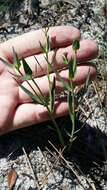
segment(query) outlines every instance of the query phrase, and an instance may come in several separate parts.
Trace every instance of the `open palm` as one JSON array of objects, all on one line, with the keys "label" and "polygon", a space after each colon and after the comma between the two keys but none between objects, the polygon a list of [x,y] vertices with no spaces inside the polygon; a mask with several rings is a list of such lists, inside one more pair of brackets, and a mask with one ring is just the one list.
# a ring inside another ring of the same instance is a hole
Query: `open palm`
[{"label": "open palm", "polygon": [[[16,129],[24,127],[44,121],[48,119],[48,113],[46,110],[46,108],[41,105],[37,104],[33,104],[27,94],[21,89],[16,81],[10,72],[8,67],[4,65],[1,60],[0,65],[0,135]],[[46,61],[43,54],[41,52],[40,41],[43,46],[45,45],[45,39],[44,34],[42,30],[37,30],[39,31],[34,31],[23,35],[0,44],[0,57],[7,60],[11,65],[13,58],[12,48],[13,46],[19,58],[26,58],[27,63],[29,64],[33,72],[35,79],[45,96],[48,92],[48,84],[47,77],[45,76],[47,65]],[[50,28],[49,32],[50,40],[52,45],[52,49],[49,54],[50,62],[55,54],[55,65],[57,69],[62,69],[60,74],[66,81],[68,74],[68,70],[63,68],[64,66],[62,57],[65,52],[70,60],[72,53],[72,42],[76,39],[80,39],[80,34],[79,30],[73,27],[67,26],[59,26]],[[82,40],[80,43],[80,50],[78,51],[77,58],[78,62],[81,63],[77,68],[77,72],[74,81],[76,84],[80,84],[84,82],[87,77],[88,72],[90,68],[90,74],[93,78],[96,74],[96,67],[86,62],[96,57],[98,53],[98,48],[97,44],[93,41],[89,40]],[[68,109],[67,102],[59,101],[61,102],[56,102],[56,117],[64,115],[68,113]],[[63,90],[61,83],[58,80],[56,85],[59,92]],[[37,59],[42,66],[43,69],[41,70],[36,61],[33,55],[35,55]],[[23,85],[30,88],[26,82],[23,82]],[[53,50],[57,48],[57,53]],[[24,72],[22,68],[21,70],[22,74]],[[53,77],[53,73],[51,73],[51,77]]]}]

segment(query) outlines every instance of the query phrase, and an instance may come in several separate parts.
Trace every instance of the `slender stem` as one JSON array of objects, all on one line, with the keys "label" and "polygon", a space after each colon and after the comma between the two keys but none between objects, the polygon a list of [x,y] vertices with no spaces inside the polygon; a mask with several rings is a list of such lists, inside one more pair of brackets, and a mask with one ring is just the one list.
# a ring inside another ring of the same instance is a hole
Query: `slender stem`
[{"label": "slender stem", "polygon": [[[75,110],[75,92],[74,91],[75,87],[73,83],[73,81],[74,80],[70,79],[70,85],[72,92],[71,96],[72,98],[72,113],[70,113],[71,117],[70,116],[72,123],[72,129],[69,141],[70,141],[70,143],[68,147],[68,151],[70,151],[73,141],[75,130],[75,121],[76,117]],[[76,60],[76,51],[73,53],[75,53],[74,56],[74,64],[70,66],[73,67],[73,78],[74,78],[76,70],[77,65]]]},{"label": "slender stem", "polygon": [[52,121],[54,125],[54,126],[56,129],[59,139],[60,142],[62,146],[65,146],[64,140],[58,125],[57,126],[57,121],[56,123],[55,119],[48,106],[47,107],[47,108],[50,118]]},{"label": "slender stem", "polygon": [[75,100],[74,87],[73,83],[71,83],[72,87],[72,117],[73,115],[72,120],[72,128],[71,137],[72,139],[74,134],[75,128]]},{"label": "slender stem", "polygon": [[[43,48],[43,52],[45,53],[45,57],[47,64],[47,75],[49,86],[49,97],[51,103],[52,101],[51,86],[50,73],[49,67],[50,69],[49,55],[48,56],[50,49],[49,38],[48,34],[48,30],[46,29],[44,32],[46,39],[46,46],[47,47]],[[49,116],[53,123],[55,128],[56,128],[56,132],[57,131],[60,143],[64,146],[64,140],[62,136],[61,132],[55,120],[54,116],[50,107],[51,107],[49,103],[49,105],[47,104],[45,104],[45,106],[47,109]],[[43,97],[44,97],[41,90],[37,84],[36,84],[34,80],[32,80],[33,82],[36,86],[42,96]],[[44,98],[43,98],[45,103],[46,103],[46,99]],[[37,61],[39,64],[38,60]]]},{"label": "slender stem", "polygon": [[71,97],[72,95],[72,113],[70,113],[70,117],[72,124],[72,130],[70,136],[68,148],[68,152],[69,150],[70,152],[73,141],[75,129],[75,100],[74,87],[73,83],[71,81],[70,85],[72,90],[71,94],[72,92]]},{"label": "slender stem", "polygon": [[[48,30],[45,31],[46,41],[46,52],[45,52],[47,64],[48,64],[47,67],[47,74],[49,85],[49,89],[51,89],[51,84],[49,70],[49,54],[48,56],[49,52],[49,47],[50,45],[48,39]],[[51,99],[51,91],[49,91],[50,97]]]},{"label": "slender stem", "polygon": [[36,80],[32,79],[33,82],[42,96],[43,98],[44,96],[41,90],[38,85],[35,81]]}]

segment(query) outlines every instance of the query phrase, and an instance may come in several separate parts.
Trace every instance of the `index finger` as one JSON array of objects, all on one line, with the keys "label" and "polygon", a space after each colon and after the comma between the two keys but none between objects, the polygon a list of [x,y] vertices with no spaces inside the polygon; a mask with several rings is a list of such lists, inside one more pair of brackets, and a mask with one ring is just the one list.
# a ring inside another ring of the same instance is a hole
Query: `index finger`
[{"label": "index finger", "polygon": [[[33,31],[29,32],[12,39],[9,40],[1,44],[0,45],[1,55],[3,55],[8,61],[12,62],[13,54],[12,48],[14,47],[15,50],[19,58],[23,58],[40,53],[41,51],[41,49],[40,42],[44,48],[45,45],[46,43],[45,35],[42,28],[41,30]],[[79,30],[74,27],[70,26],[55,26],[57,27],[53,27],[49,28],[49,32],[48,32],[50,39],[50,43],[52,44],[52,48],[64,47],[69,45],[72,44],[73,40],[78,39],[80,38],[80,34]]]}]

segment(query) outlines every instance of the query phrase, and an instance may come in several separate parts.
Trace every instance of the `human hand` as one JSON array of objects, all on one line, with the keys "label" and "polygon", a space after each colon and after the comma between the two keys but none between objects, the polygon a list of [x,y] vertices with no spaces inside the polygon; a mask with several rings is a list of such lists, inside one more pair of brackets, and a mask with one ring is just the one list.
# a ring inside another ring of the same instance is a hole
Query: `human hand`
[{"label": "human hand", "polygon": [[[27,94],[25,94],[9,71],[9,68],[0,61],[0,135],[16,129],[24,127],[44,121],[48,119],[48,113],[45,107],[41,105],[37,104],[33,104]],[[0,44],[0,57],[12,63],[13,58],[13,54],[12,50],[13,46],[19,58],[26,58],[27,63],[29,64],[32,70],[38,84],[40,88],[45,95],[48,93],[48,83],[46,73],[47,64],[43,54],[41,51],[40,42],[45,47],[45,38],[44,34],[42,30],[37,30],[39,31],[34,31],[20,36]],[[79,30],[73,27],[67,26],[59,26],[57,27],[53,27],[49,29],[49,34],[51,43],[53,48],[49,53],[49,58],[51,61],[55,53],[55,63],[56,68],[64,69],[62,68],[64,67],[62,55],[66,52],[68,57],[70,60],[72,53],[72,42],[76,39],[80,39],[80,34]],[[90,69],[90,74],[91,78],[95,77],[96,73],[96,67],[86,62],[96,57],[98,53],[98,46],[94,41],[90,40],[81,40],[80,43],[80,48],[77,54],[77,59],[80,64],[77,68],[77,72],[73,82],[76,84],[81,84],[85,81]],[[56,102],[55,109],[56,117],[68,114],[68,107],[67,102],[59,101]],[[68,70],[63,69],[60,74],[66,81],[68,74]],[[57,88],[58,93],[63,90],[61,83],[58,80],[56,84]],[[35,55],[44,70],[41,70],[36,61],[33,55]],[[26,81],[22,84],[28,88]],[[35,73],[35,65],[37,65],[37,69]],[[57,49],[56,55],[54,49],[58,48]],[[20,70],[23,72],[23,69]]]}]

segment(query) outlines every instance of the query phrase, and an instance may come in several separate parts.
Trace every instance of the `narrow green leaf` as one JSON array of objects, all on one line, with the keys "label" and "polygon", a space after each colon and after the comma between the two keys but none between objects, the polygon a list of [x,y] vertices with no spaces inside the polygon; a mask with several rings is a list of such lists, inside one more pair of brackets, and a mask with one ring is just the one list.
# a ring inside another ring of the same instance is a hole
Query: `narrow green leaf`
[{"label": "narrow green leaf", "polygon": [[51,47],[51,46],[48,33],[49,29],[49,27],[47,27],[47,29],[46,27],[44,31],[43,29],[44,35],[45,33],[46,42],[45,53],[48,53],[50,51]]},{"label": "narrow green leaf", "polygon": [[48,70],[49,74],[51,72],[51,68],[50,65],[52,65],[48,63]]},{"label": "narrow green leaf", "polygon": [[51,47],[50,43],[49,36],[47,36],[47,53],[50,51]]},{"label": "narrow green leaf", "polygon": [[46,47],[48,46],[44,47],[44,53],[47,54],[48,52],[48,47]]},{"label": "narrow green leaf", "polygon": [[[40,68],[43,73],[44,73],[44,69],[43,68],[36,57],[35,55],[34,57],[35,59]],[[36,72],[34,73],[37,73],[37,64],[36,67]]]},{"label": "narrow green leaf", "polygon": [[65,65],[68,65],[69,62],[66,56],[64,54],[63,57],[63,61]]},{"label": "narrow green leaf", "polygon": [[16,52],[15,51],[13,47],[13,63],[14,69],[15,67],[18,71],[20,69],[21,63],[18,57]]},{"label": "narrow green leaf", "polygon": [[37,103],[43,105],[44,105],[44,102],[40,100],[42,99],[38,98],[40,97],[38,96],[35,94],[34,94],[23,86],[24,85],[20,85],[20,86],[25,93],[35,102],[33,103]]},{"label": "narrow green leaf", "polygon": [[49,71],[48,69],[49,72],[52,71],[52,66],[50,65],[52,65],[49,61],[47,57],[46,56],[44,57],[48,65],[48,67]]},{"label": "narrow green leaf", "polygon": [[60,81],[61,82],[62,82],[64,88],[69,91],[71,90],[69,83],[64,80],[60,75],[59,73],[53,65],[48,63],[50,65],[51,69],[56,75],[57,77]]},{"label": "narrow green leaf", "polygon": [[75,52],[73,63],[73,75],[75,76],[77,65],[76,54]]},{"label": "narrow green leaf", "polygon": [[45,36],[48,32],[50,27],[44,27],[46,28],[42,31],[45,33]]},{"label": "narrow green leaf", "polygon": [[55,85],[56,81],[55,80],[55,76],[53,79],[51,90],[50,97],[51,95],[50,100],[50,107],[52,114],[54,112],[55,98]]},{"label": "narrow green leaf", "polygon": [[70,91],[68,94],[68,100],[69,110],[70,116],[71,118],[73,113],[72,104],[72,93]]},{"label": "narrow green leaf", "polygon": [[42,47],[44,46],[40,43],[42,42],[39,42],[41,49],[43,53],[47,53],[47,51],[46,47]]},{"label": "narrow green leaf", "polygon": [[28,75],[26,74],[20,77],[20,79],[22,79],[24,81],[32,80],[32,75]]},{"label": "narrow green leaf", "polygon": [[68,137],[71,137],[71,135],[65,128],[64,130]]},{"label": "narrow green leaf", "polygon": [[74,141],[77,139],[77,136],[76,136],[71,140]]},{"label": "narrow green leaf", "polygon": [[73,141],[75,141],[77,138],[77,136],[73,137],[71,135],[71,138],[69,140],[70,144],[71,142],[70,147],[72,145]]},{"label": "narrow green leaf", "polygon": [[32,71],[28,64],[24,58],[21,59],[23,66],[24,70],[26,75],[31,76],[32,79]]},{"label": "narrow green leaf", "polygon": [[75,113],[73,108],[72,95],[73,97],[71,90],[68,94],[68,103],[69,109],[69,113],[72,123],[74,122],[75,117]]},{"label": "narrow green leaf", "polygon": [[47,54],[50,50],[51,48],[50,39],[49,41],[49,36],[47,36],[46,39],[46,46],[44,48],[43,46],[40,41],[39,43],[43,53]]},{"label": "narrow green leaf", "polygon": [[73,67],[73,65],[72,58],[69,62],[69,79],[71,79],[72,80],[74,76]]},{"label": "narrow green leaf", "polygon": [[10,63],[2,58],[0,58],[0,62],[1,61],[7,66],[13,68],[13,64]]}]

